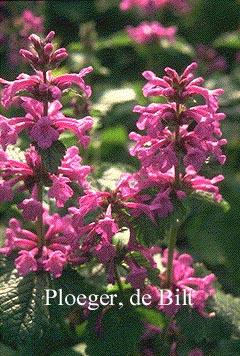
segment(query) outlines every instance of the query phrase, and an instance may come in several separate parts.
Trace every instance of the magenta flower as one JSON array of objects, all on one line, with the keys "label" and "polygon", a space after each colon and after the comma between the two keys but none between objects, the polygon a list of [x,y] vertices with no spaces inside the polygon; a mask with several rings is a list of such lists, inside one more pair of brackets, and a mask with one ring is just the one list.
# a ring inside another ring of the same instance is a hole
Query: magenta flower
[{"label": "magenta flower", "polygon": [[[61,276],[64,267],[67,263],[67,258],[65,254],[61,251],[55,251],[47,250],[45,247],[44,252],[47,254],[44,256],[43,263],[42,261],[43,265],[45,271],[49,271],[53,277],[57,278]],[[44,258],[48,257],[47,258],[47,259]]]},{"label": "magenta flower", "polygon": [[[208,314],[205,310],[207,300],[216,293],[215,292],[212,285],[215,279],[215,275],[212,273],[202,278],[193,276],[195,272],[192,266],[193,260],[191,256],[187,254],[183,254],[179,255],[176,251],[174,255],[173,265],[173,269],[172,290],[175,288],[179,288],[180,291],[185,291],[191,296],[191,300],[193,304],[193,308],[197,310],[202,316],[207,317],[212,316],[212,314]],[[166,266],[167,262],[168,254],[167,248],[164,252],[162,260],[163,265]]]},{"label": "magenta flower", "polygon": [[228,68],[228,66],[226,58],[218,53],[219,52],[212,47],[207,45],[201,44],[196,47],[196,57],[200,67],[204,74],[208,75],[212,73],[217,71],[220,72],[225,72]]},{"label": "magenta flower", "polygon": [[[23,215],[26,220],[34,220],[40,213],[41,209],[39,204],[36,200],[36,193],[32,194],[36,189],[36,185],[39,179],[39,172],[42,165],[41,160],[41,156],[37,153],[35,148],[31,146],[29,151],[25,153],[25,158],[26,162],[19,162],[9,158],[5,152],[0,150],[0,171],[2,176],[2,180],[0,180],[0,191],[2,191],[0,198],[1,201],[12,200],[14,196],[13,190],[18,182],[17,191],[22,191],[31,190],[31,199],[25,199],[18,208],[23,209]],[[89,187],[89,183],[87,182],[86,178],[91,169],[89,166],[80,166],[81,158],[78,154],[78,148],[74,146],[66,150],[66,155],[64,156],[56,174],[51,174],[44,170],[43,178],[46,185],[50,187],[48,194],[50,198],[56,198],[57,206],[62,207],[67,200],[73,195],[73,189],[67,184],[72,181],[78,182],[81,188]]]},{"label": "magenta flower", "polygon": [[24,276],[25,275],[26,275],[32,271],[34,271],[34,272],[38,270],[38,266],[37,261],[35,257],[39,249],[35,248],[30,251],[25,250],[21,250],[19,253],[19,258],[18,256],[15,260],[15,264],[19,274]]},{"label": "magenta flower", "polygon": [[139,26],[135,28],[131,26],[127,26],[127,31],[130,38],[137,42],[141,44],[146,43],[153,43],[158,41],[162,39],[167,39],[172,44],[175,40],[175,36],[177,29],[175,26],[173,26],[166,28],[156,21],[155,21],[151,23],[149,22],[142,22]]},{"label": "magenta flower", "polygon": [[147,277],[147,272],[146,268],[137,265],[131,262],[129,263],[130,271],[126,279],[126,282],[131,284],[133,288],[142,288],[144,282]]},{"label": "magenta flower", "polygon": [[46,244],[41,250],[38,245],[38,236],[33,232],[23,229],[21,223],[16,219],[10,219],[9,226],[6,231],[5,247],[0,248],[0,253],[10,254],[14,251],[18,251],[18,256],[14,261],[20,275],[25,275],[31,272],[40,270],[49,271],[53,277],[57,278],[61,276],[64,267],[73,260],[74,262],[78,244],[78,238],[74,230],[71,225],[71,221],[69,217],[61,217],[57,214],[51,216],[44,212],[43,216],[44,222],[48,227],[46,231],[45,239]]},{"label": "magenta flower", "polygon": [[36,142],[41,148],[45,149],[51,147],[52,143],[58,139],[60,134],[67,129],[75,133],[79,140],[79,143],[85,148],[89,145],[90,139],[87,133],[92,128],[93,120],[89,115],[79,120],[72,118],[66,117],[61,113],[62,104],[56,100],[48,104],[48,115],[44,116],[43,104],[34,99],[27,97],[21,97],[22,102],[22,106],[27,113],[24,117],[17,117],[6,120],[2,117],[0,124],[3,128],[0,138],[0,143],[4,149],[10,143],[15,143],[18,135],[22,131],[26,129],[31,139]]},{"label": "magenta flower", "polygon": [[0,202],[8,201],[12,201],[14,196],[14,194],[12,188],[11,182],[6,181],[2,179],[0,179]]},{"label": "magenta flower", "polygon": [[116,250],[114,245],[110,243],[104,242],[102,243],[97,245],[95,249],[94,248],[94,253],[98,259],[101,264],[105,265],[110,261],[116,256]]},{"label": "magenta flower", "polygon": [[[84,68],[77,74],[64,74],[54,78],[51,72],[60,62],[66,58],[67,53],[65,48],[61,48],[55,51],[52,42],[55,34],[52,30],[43,41],[36,35],[32,34],[29,38],[33,45],[33,52],[23,49],[20,51],[23,56],[28,59],[35,70],[36,74],[31,76],[23,73],[18,76],[15,81],[10,81],[0,78],[0,83],[4,85],[2,92],[1,99],[2,104],[6,109],[15,104],[23,108],[26,112],[25,117],[17,117],[9,119],[0,116],[0,126],[1,130],[0,141],[1,146],[6,149],[7,145],[16,143],[19,133],[25,130],[29,135],[31,139],[37,143],[40,148],[45,149],[51,147],[52,143],[58,140],[60,134],[66,130],[72,131],[78,138],[81,145],[86,148],[90,141],[88,133],[93,124],[93,119],[89,116],[84,117],[79,120],[65,116],[61,111],[62,105],[59,100],[62,96],[62,91],[68,89],[73,85],[79,87],[79,94],[88,104],[91,93],[91,87],[85,84],[84,77],[94,69],[91,67]],[[27,91],[31,96],[23,95]]]},{"label": "magenta flower", "polygon": [[38,216],[42,215],[44,210],[42,205],[41,202],[40,202],[33,198],[29,198],[31,199],[24,199],[18,206],[19,209],[23,209],[23,216],[24,220],[29,221],[35,221]]},{"label": "magenta flower", "polygon": [[58,169],[58,173],[61,174],[70,179],[70,181],[77,181],[81,187],[85,188],[85,189],[89,188],[89,184],[86,179],[86,177],[91,171],[91,167],[86,165],[81,165],[82,158],[79,155],[79,151],[78,147],[74,146],[70,146],[72,147],[68,148],[63,159],[59,168]]},{"label": "magenta flower", "polygon": [[4,117],[0,115],[0,130],[1,128],[0,135],[0,143],[3,149],[6,150],[7,146],[10,144],[15,144],[17,141],[18,135],[15,129],[15,128],[10,125],[9,126],[8,120]]},{"label": "magenta flower", "polygon": [[49,190],[48,196],[51,198],[55,198],[56,199],[56,203],[58,207],[63,207],[66,201],[73,195],[73,191],[67,183],[71,182],[70,181],[70,179],[65,177],[53,175],[52,174],[51,179],[53,183],[50,189]]},{"label": "magenta flower", "polygon": [[109,241],[119,230],[119,229],[114,220],[112,217],[112,210],[111,205],[109,205],[106,211],[104,218],[98,220],[96,227],[96,231],[97,233],[102,235],[103,240]]},{"label": "magenta flower", "polygon": [[29,135],[32,140],[33,141],[37,142],[38,146],[41,148],[45,149],[51,147],[52,143],[57,140],[58,140],[59,136],[59,132],[54,128],[52,126],[52,120],[48,117],[41,117],[32,127],[29,132]]}]

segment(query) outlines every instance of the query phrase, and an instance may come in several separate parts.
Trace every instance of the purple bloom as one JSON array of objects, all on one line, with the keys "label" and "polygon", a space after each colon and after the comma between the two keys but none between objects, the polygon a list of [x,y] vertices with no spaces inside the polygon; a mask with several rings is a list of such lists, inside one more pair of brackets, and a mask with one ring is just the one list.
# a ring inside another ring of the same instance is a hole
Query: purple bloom
[{"label": "purple bloom", "polygon": [[71,182],[70,181],[70,179],[65,177],[53,175],[51,175],[51,179],[53,183],[53,184],[49,190],[48,196],[51,198],[55,198],[56,199],[56,203],[58,207],[63,207],[66,201],[73,195],[73,191],[67,183]]},{"label": "purple bloom", "polygon": [[40,202],[33,198],[29,198],[31,199],[24,199],[23,202],[18,205],[19,210],[20,209],[23,209],[23,216],[24,220],[29,221],[35,221],[38,216],[42,215],[42,214],[44,210],[42,205],[41,202]]},{"label": "purple bloom", "polygon": [[29,133],[30,138],[34,141],[37,142],[38,146],[43,149],[46,149],[50,147],[54,141],[58,140],[59,136],[59,132],[54,128],[52,126],[52,120],[48,117],[41,117],[37,122],[37,123],[33,125]]},{"label": "purple bloom", "polygon": [[203,351],[198,348],[191,350],[188,355],[189,356],[204,356],[204,355]]},{"label": "purple bloom", "polygon": [[134,263],[130,263],[129,265],[130,269],[130,273],[128,275],[126,279],[126,282],[131,284],[133,288],[142,288],[144,282],[147,276],[147,271],[145,267],[135,265]]},{"label": "purple bloom", "polygon": [[[173,266],[173,274],[172,285],[171,287],[174,291],[174,288],[178,288],[182,291],[186,291],[191,296],[191,300],[193,304],[193,308],[195,308],[201,316],[208,317],[213,315],[209,314],[205,311],[206,303],[209,297],[214,296],[215,292],[212,285],[215,279],[215,275],[212,273],[202,278],[194,276],[195,272],[192,266],[193,260],[191,256],[187,254],[177,255],[179,254],[175,251],[174,255]],[[164,252],[162,260],[163,265],[166,266],[168,257],[168,251],[167,248]]]},{"label": "purple bloom", "polygon": [[94,253],[98,259],[101,264],[105,265],[116,256],[116,254],[115,245],[105,242],[102,243],[97,245],[95,249],[94,248]]},{"label": "purple bloom", "polygon": [[12,201],[14,196],[14,194],[12,188],[11,182],[0,179],[0,202],[8,201]]},{"label": "purple bloom", "polygon": [[89,188],[89,184],[86,179],[87,175],[91,172],[91,167],[86,165],[81,165],[82,158],[79,155],[79,151],[78,147],[74,146],[71,146],[71,147],[67,149],[64,157],[59,168],[58,169],[58,173],[63,175],[67,177],[72,181],[77,181],[81,187],[85,188],[85,189]]},{"label": "purple bloom", "polygon": [[[43,266],[45,271],[49,271],[54,278],[57,278],[61,276],[62,274],[63,269],[67,262],[67,258],[62,251],[54,251],[48,250],[47,252],[48,258],[43,260]],[[43,257],[46,258],[46,256]]]},{"label": "purple bloom", "polygon": [[38,269],[38,265],[35,256],[37,254],[38,250],[39,249],[35,248],[30,251],[23,250],[19,252],[19,257],[16,258],[15,263],[17,269],[19,274],[24,276],[31,272],[32,271],[37,271]]},{"label": "purple bloom", "polygon": [[119,231],[119,229],[114,220],[112,217],[111,209],[111,205],[109,205],[106,211],[105,215],[103,219],[99,219],[96,226],[96,231],[97,233],[102,235],[103,240],[108,241]]},{"label": "purple bloom", "polygon": [[7,146],[10,144],[14,144],[17,142],[18,136],[18,135],[14,127],[11,126],[6,118],[0,115],[0,130],[1,128],[0,135],[0,143],[3,149],[6,150]]}]

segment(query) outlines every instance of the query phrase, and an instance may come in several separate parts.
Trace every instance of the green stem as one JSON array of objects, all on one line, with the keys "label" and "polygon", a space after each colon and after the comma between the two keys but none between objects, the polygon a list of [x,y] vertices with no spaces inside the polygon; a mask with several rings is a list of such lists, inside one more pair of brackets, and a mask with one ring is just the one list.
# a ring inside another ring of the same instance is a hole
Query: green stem
[{"label": "green stem", "polygon": [[[44,228],[43,217],[41,213],[37,218],[36,225],[36,229],[38,238],[38,242],[39,254],[43,253],[42,252],[42,249],[45,243],[45,239]],[[43,185],[41,181],[37,184],[38,193],[37,191],[37,200],[42,203],[43,199]]]},{"label": "green stem", "polygon": [[123,294],[124,290],[123,292],[123,289],[121,281],[120,276],[118,269],[116,265],[114,265],[114,272],[118,287],[121,294]]},{"label": "green stem", "polygon": [[180,127],[179,122],[180,108],[180,104],[177,103],[176,106],[176,122],[177,120],[175,131],[175,147],[176,155],[178,159],[178,164],[179,165],[175,166],[175,187],[176,189],[179,187],[180,179],[180,164],[181,164],[180,160],[181,158],[179,153],[180,151],[180,146],[179,148],[180,140]]},{"label": "green stem", "polygon": [[173,223],[169,230],[168,239],[169,239],[168,248],[168,254],[167,269],[166,288],[170,288],[170,287],[172,283],[173,262],[173,258],[175,246],[176,244],[179,221],[177,218],[175,225]]},{"label": "green stem", "polygon": [[[42,214],[40,214],[37,218],[36,224],[36,228],[38,239],[38,243],[39,253],[41,256],[43,247],[45,244],[45,236],[43,218]],[[42,205],[43,199],[43,193],[44,185],[41,178],[43,176],[42,171],[43,173],[43,164],[41,164],[40,170],[39,174],[40,178],[37,184],[37,199]],[[47,96],[43,101],[43,116],[47,116],[48,112],[48,101]],[[43,80],[46,85],[47,81],[46,71],[43,71]]]}]

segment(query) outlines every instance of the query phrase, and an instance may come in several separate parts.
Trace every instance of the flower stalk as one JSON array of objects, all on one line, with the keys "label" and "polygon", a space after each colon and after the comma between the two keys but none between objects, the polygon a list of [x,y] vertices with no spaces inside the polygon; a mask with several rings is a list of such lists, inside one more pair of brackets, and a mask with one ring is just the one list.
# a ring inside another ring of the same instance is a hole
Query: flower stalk
[{"label": "flower stalk", "polygon": [[175,224],[173,222],[168,232],[168,257],[167,261],[166,280],[166,288],[168,289],[172,286],[173,268],[174,252],[176,244],[177,239],[177,235],[179,227],[179,221],[177,218]]}]

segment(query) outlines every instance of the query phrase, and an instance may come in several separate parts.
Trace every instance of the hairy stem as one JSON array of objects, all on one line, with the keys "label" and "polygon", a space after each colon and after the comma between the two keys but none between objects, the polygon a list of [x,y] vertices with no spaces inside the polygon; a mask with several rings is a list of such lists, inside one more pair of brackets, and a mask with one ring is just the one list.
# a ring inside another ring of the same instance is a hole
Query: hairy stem
[{"label": "hairy stem", "polygon": [[116,265],[114,265],[114,272],[116,280],[120,293],[123,294],[123,289],[121,281],[120,276],[118,269]]},{"label": "hairy stem", "polygon": [[[36,224],[36,228],[38,239],[38,245],[40,255],[42,253],[42,249],[45,243],[44,229],[43,216],[41,213],[37,218]],[[42,203],[43,199],[43,185],[41,181],[37,183],[37,200]]]},{"label": "hairy stem", "polygon": [[166,288],[170,288],[170,287],[172,283],[173,265],[173,258],[175,246],[176,244],[179,221],[177,219],[176,223],[171,226],[168,233],[168,241],[169,239],[168,248],[168,253],[167,268],[166,287]]},{"label": "hairy stem", "polygon": [[[167,269],[166,288],[170,287],[172,283],[173,261],[173,256],[177,238],[177,234],[179,226],[180,221],[177,219],[173,221],[168,232],[168,254]],[[180,185],[180,167],[181,163],[180,150],[179,144],[180,146],[180,127],[179,118],[181,110],[181,106],[178,102],[176,105],[176,117],[175,138],[175,150],[178,161],[178,165],[175,166],[175,179],[174,186],[175,184],[175,189],[178,190]]]},{"label": "hairy stem", "polygon": [[[37,234],[38,238],[38,242],[39,254],[43,253],[42,252],[43,247],[45,244],[45,237],[44,228],[43,217],[41,213],[37,218],[36,225]],[[43,199],[43,193],[44,185],[41,178],[43,175],[43,171],[44,167],[42,162],[39,174],[40,178],[40,179],[37,184],[37,199],[42,205]],[[43,101],[43,116],[47,116],[48,114],[48,99],[46,96]],[[43,80],[46,85],[47,83],[46,71],[43,71]]]}]

